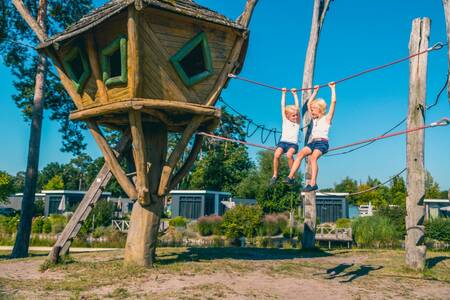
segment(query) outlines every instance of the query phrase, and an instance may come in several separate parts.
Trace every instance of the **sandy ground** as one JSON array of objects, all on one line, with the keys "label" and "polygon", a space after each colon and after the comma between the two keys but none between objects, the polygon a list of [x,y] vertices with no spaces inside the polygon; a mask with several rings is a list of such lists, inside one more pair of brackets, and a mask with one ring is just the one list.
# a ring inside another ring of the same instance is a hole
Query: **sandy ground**
[{"label": "sandy ground", "polygon": [[[111,275],[122,258],[123,252],[74,254],[76,262],[68,268],[57,268],[42,272],[38,270],[46,257],[39,256],[21,260],[4,260],[0,262],[0,299],[117,299],[390,299],[450,299],[450,282],[417,278],[406,273],[393,273],[388,264],[374,264],[375,259],[365,252],[339,256],[276,259],[245,259],[233,258],[175,262],[138,273],[124,274],[128,271],[123,268],[124,276]],[[91,272],[84,263],[96,262],[93,275],[100,283],[87,288],[68,282]],[[450,255],[439,263],[439,268],[450,269]],[[39,282],[55,283],[41,288]],[[109,274],[116,278],[101,280],[94,276],[107,278]],[[18,286],[16,282],[24,282],[23,286]]]}]

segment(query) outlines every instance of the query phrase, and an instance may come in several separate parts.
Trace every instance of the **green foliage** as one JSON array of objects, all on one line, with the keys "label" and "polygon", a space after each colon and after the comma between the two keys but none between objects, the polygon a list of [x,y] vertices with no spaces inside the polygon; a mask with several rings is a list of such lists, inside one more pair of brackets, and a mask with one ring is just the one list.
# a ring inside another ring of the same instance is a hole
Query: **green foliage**
[{"label": "green foliage", "polygon": [[208,236],[213,234],[216,235],[220,235],[222,234],[222,230],[223,218],[220,216],[214,215],[210,215],[212,216],[204,216],[198,219],[197,222],[197,229],[201,236]]},{"label": "green foliage", "polygon": [[352,222],[350,219],[345,218],[341,218],[336,220],[336,228],[351,228]]},{"label": "green foliage", "polygon": [[229,238],[234,239],[244,236],[249,238],[254,237],[258,228],[261,224],[261,220],[263,215],[263,212],[261,208],[257,206],[238,205],[232,209],[226,211],[223,217],[223,227],[225,235]]},{"label": "green foliage", "polygon": [[[24,45],[37,45],[38,41],[35,35],[14,7],[11,1],[2,2],[1,10],[8,13],[0,17],[0,36],[6,39],[0,39],[0,53],[6,66],[10,69],[14,77],[13,83],[16,93],[11,97],[21,111],[25,119],[29,121],[31,116],[34,92],[34,84],[38,60],[38,55],[34,47],[28,47]],[[60,84],[60,79],[52,72],[46,72],[46,82],[44,108],[49,111],[49,119],[58,121],[63,138],[62,150],[78,154],[86,147],[81,130],[87,127],[82,123],[69,121],[69,112],[75,108],[70,98]],[[70,1],[48,0],[48,10],[47,33],[51,36],[74,22],[87,13],[92,7],[92,0],[86,0]],[[35,1],[26,0],[24,3],[34,18],[37,14],[37,6]],[[22,43],[15,43],[10,41],[19,41]]]},{"label": "green foliage", "polygon": [[64,183],[62,178],[60,175],[56,175],[50,179],[43,187],[44,190],[63,190],[64,188]]},{"label": "green foliage", "polygon": [[0,172],[0,203],[5,202],[10,195],[14,193],[14,190],[12,178],[8,173],[1,171]]},{"label": "green foliage", "polygon": [[45,201],[43,200],[36,200],[34,204],[34,216],[42,216],[44,215],[45,205]]},{"label": "green foliage", "polygon": [[395,226],[386,217],[378,216],[369,216],[367,217],[360,217],[353,221],[352,225],[353,237],[358,247],[369,248],[392,247],[397,245],[400,238],[399,234],[395,230]]},{"label": "green foliage", "polygon": [[169,220],[169,226],[176,227],[186,227],[187,223],[187,219],[183,217],[179,216],[178,216],[174,218]]},{"label": "green foliage", "polygon": [[391,223],[394,227],[397,234],[398,234],[399,238],[403,238],[406,233],[405,219],[406,215],[406,210],[405,206],[391,206],[393,207],[386,206],[382,206],[377,209],[376,214],[377,215],[387,218]]},{"label": "green foliage", "polygon": [[8,217],[0,215],[0,233],[7,234],[11,234],[16,232],[20,220],[19,216]]},{"label": "green foliage", "polygon": [[289,171],[287,161],[285,157],[280,160],[279,173],[279,180],[274,186],[269,186],[269,181],[273,173],[273,152],[269,151],[263,151],[258,153],[258,167],[240,182],[236,189],[237,195],[238,197],[247,198],[255,198],[257,201],[259,206],[263,209],[265,213],[282,212],[288,210],[292,207],[298,206],[299,202],[298,194],[301,186],[301,176],[298,177],[297,182],[293,187],[288,186],[282,183],[282,179],[287,176]]},{"label": "green foliage", "polygon": [[52,229],[52,223],[50,218],[46,218],[43,224],[42,231],[44,233],[51,233]]},{"label": "green foliage", "polygon": [[41,233],[43,232],[43,228],[45,220],[45,218],[43,217],[37,217],[33,219],[32,226],[32,233]]},{"label": "green foliage", "polygon": [[51,226],[51,232],[52,234],[56,234],[62,232],[67,223],[67,218],[63,215],[51,215],[47,218],[50,222]]},{"label": "green foliage", "polygon": [[288,227],[288,219],[285,214],[268,214],[263,217],[263,218],[260,230],[259,229],[259,234],[261,235],[274,236],[283,233]]},{"label": "green foliage", "polygon": [[[438,198],[442,195],[441,194],[440,188],[438,183],[434,181],[434,179],[431,175],[431,173],[427,171],[426,173],[425,190],[425,198],[430,199],[440,199]],[[444,199],[446,198],[445,196]]]},{"label": "green foliage", "polygon": [[426,237],[429,238],[445,242],[450,243],[450,218],[435,218],[426,224]]},{"label": "green foliage", "polygon": [[93,232],[96,228],[102,226],[106,227],[111,225],[113,217],[113,214],[115,210],[115,204],[109,201],[101,200],[96,203],[93,209],[84,223],[82,227],[83,233]]}]

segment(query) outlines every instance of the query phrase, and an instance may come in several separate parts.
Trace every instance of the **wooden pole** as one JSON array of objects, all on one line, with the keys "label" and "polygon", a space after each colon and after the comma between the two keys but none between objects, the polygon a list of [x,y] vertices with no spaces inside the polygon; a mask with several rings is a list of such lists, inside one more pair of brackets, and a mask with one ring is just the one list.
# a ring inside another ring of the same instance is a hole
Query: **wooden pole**
[{"label": "wooden pole", "polygon": [[149,183],[149,192],[151,199],[151,203],[143,207],[139,201],[135,202],[132,212],[125,250],[125,255],[124,259],[126,263],[142,266],[149,266],[153,264],[155,255],[160,219],[164,205],[163,201],[164,197],[158,196],[158,189],[163,166],[167,153],[167,129],[163,124],[148,123],[143,126],[145,141],[145,147],[146,155],[151,165],[148,181]]},{"label": "wooden pole", "polygon": [[[95,43],[94,36],[94,32],[89,32],[87,36],[87,51],[90,64],[96,83],[98,91],[99,101],[104,104],[108,103],[108,98],[107,89],[102,77],[101,73],[100,64],[98,58],[98,50]],[[61,77],[62,70],[61,73],[58,69],[58,72]]]},{"label": "wooden pole", "polygon": [[[41,52],[38,57],[38,65],[36,70],[34,96],[32,110],[32,115],[26,172],[22,203],[21,204],[21,216],[17,234],[11,257],[16,258],[27,257],[28,253],[29,243],[32,224],[32,220],[34,213],[34,205],[38,171],[42,123],[44,107],[44,92],[46,72],[48,67],[46,58]],[[45,35],[47,11],[47,0],[40,0],[39,4],[37,20],[32,22],[38,29],[41,35]],[[13,1],[14,4],[24,17],[32,19],[22,2],[23,1]]]},{"label": "wooden pole", "polygon": [[[450,42],[450,0],[442,0],[444,11],[444,12],[446,23],[447,42]],[[450,72],[450,47],[447,47],[448,55],[448,72]],[[450,85],[448,85],[448,100],[450,103]]]},{"label": "wooden pole", "polygon": [[[425,211],[424,207],[425,189],[424,146],[424,130],[408,133],[406,138],[407,146],[407,192],[406,207],[407,211],[406,220],[406,230],[407,232],[405,244],[406,250],[406,263],[408,267],[417,270],[423,270],[425,265],[426,247],[423,242],[424,238],[424,223]],[[426,52],[425,54],[410,59],[410,70],[409,99],[407,125],[408,129],[416,127],[423,126],[425,122],[425,107],[427,67],[427,60],[428,56]],[[409,46],[410,55],[411,54],[426,50],[428,47],[430,28],[430,18],[418,18],[413,20]]]},{"label": "wooden pole", "polygon": [[[302,89],[313,86],[314,71],[315,67],[316,55],[320,32],[329,6],[330,0],[314,0],[311,28],[308,46],[305,60],[302,85]],[[315,248],[316,209],[316,197],[315,192],[309,192],[304,195],[303,199],[301,199],[304,207],[304,233],[302,239],[302,247],[308,249]],[[302,94],[302,108],[305,144],[307,144],[309,137],[310,122],[311,122],[310,116],[306,112],[307,102],[311,94],[311,90],[305,90]],[[311,166],[307,159],[306,161],[306,171],[305,176],[306,184],[310,184],[311,174]]]}]

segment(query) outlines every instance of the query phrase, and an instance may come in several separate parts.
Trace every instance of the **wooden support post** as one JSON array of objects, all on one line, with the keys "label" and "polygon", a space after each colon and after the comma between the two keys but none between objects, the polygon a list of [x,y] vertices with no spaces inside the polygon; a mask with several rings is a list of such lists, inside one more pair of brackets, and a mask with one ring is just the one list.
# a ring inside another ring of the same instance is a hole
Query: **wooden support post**
[{"label": "wooden support post", "polygon": [[[310,35],[306,55],[303,75],[302,88],[307,88],[313,86],[314,71],[315,67],[316,55],[320,32],[329,6],[330,0],[314,0],[313,12]],[[302,237],[302,247],[308,249],[315,247],[316,210],[316,197],[315,192],[309,192],[304,194],[303,201],[302,201],[304,209],[304,233]],[[311,94],[311,90],[305,90],[302,94],[303,120],[305,143],[307,145],[309,137],[308,130],[310,125],[311,119],[308,113],[306,113],[307,102]],[[306,184],[310,184],[311,174],[311,165],[306,158],[306,172],[305,174]]]},{"label": "wooden support post", "polygon": [[[444,11],[444,12],[446,23],[447,42],[450,42],[450,0],[442,0]],[[447,47],[448,55],[448,72],[450,72],[450,47]],[[448,88],[448,100],[450,103],[450,83],[447,88]]]},{"label": "wooden support post", "polygon": [[167,154],[167,129],[163,124],[146,123],[143,128],[146,143],[145,148],[146,152],[146,156],[151,164],[149,176],[149,192],[151,199],[151,205],[143,206],[136,200],[132,212],[125,250],[125,255],[124,259],[126,263],[143,266],[148,266],[153,264],[154,260],[161,214],[164,206],[163,197],[158,197],[157,192],[164,161]]},{"label": "wooden support post", "polygon": [[[425,212],[424,208],[425,188],[424,145],[424,130],[408,133],[406,138],[407,146],[407,192],[406,207],[407,211],[406,220],[406,230],[407,232],[405,244],[406,250],[406,263],[408,267],[417,270],[423,270],[425,266],[426,247],[424,243],[424,222]],[[427,62],[428,56],[426,52],[425,54],[411,58],[410,63],[409,99],[407,125],[407,129],[423,126],[425,122],[425,107],[427,68]],[[409,46],[410,55],[428,49],[430,27],[430,19],[426,18],[418,18],[413,20]]]},{"label": "wooden support post", "polygon": [[140,69],[141,61],[140,57],[139,36],[138,27],[139,21],[139,13],[133,5],[129,5],[128,8],[128,21],[127,25],[128,29],[128,68],[129,66],[128,75],[128,84],[129,94],[131,98],[139,97],[141,96],[140,89],[141,67]]},{"label": "wooden support post", "polygon": [[162,196],[166,194],[169,181],[173,170],[179,160],[187,145],[193,134],[198,128],[201,124],[204,119],[204,116],[195,116],[190,123],[185,129],[183,133],[182,137],[171,154],[169,158],[162,171],[161,179],[158,191],[158,195]]},{"label": "wooden support post", "polygon": [[143,131],[142,126],[142,120],[140,111],[131,110],[129,113],[129,117],[131,129],[133,149],[133,156],[135,164],[136,170],[137,179],[136,188],[138,197],[137,198],[141,205],[148,205],[150,202],[150,198],[148,194],[149,189],[148,188],[147,165],[147,161],[145,155],[145,144]]},{"label": "wooden support post", "polygon": [[130,199],[137,199],[137,194],[136,190],[134,186],[128,178],[125,173],[121,167],[119,162],[113,152],[97,125],[94,121],[87,121],[88,128],[96,141],[105,159],[105,161],[109,166],[114,176],[124,191]]},{"label": "wooden support post", "polygon": [[106,104],[108,101],[107,89],[103,81],[98,58],[98,50],[95,43],[94,36],[93,32],[89,32],[87,38],[87,51],[90,64],[94,77],[96,81],[98,91],[99,99],[101,103]]}]

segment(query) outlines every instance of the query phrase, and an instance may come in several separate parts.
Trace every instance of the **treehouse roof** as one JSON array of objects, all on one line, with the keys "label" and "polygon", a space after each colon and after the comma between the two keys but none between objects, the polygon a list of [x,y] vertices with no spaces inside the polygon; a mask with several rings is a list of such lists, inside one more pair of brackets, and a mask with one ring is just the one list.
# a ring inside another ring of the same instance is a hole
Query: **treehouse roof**
[{"label": "treehouse roof", "polygon": [[[67,28],[66,30],[51,37],[43,43],[42,42],[37,48],[44,48],[52,44],[71,38],[89,30],[103,22],[109,18],[121,12],[130,5],[135,3],[135,0],[111,0],[102,6],[96,9],[84,16],[78,21]],[[241,25],[219,13],[197,4],[191,0],[141,0],[145,7],[151,7],[172,12],[190,17],[199,19],[237,29],[244,30],[244,29]]]}]

